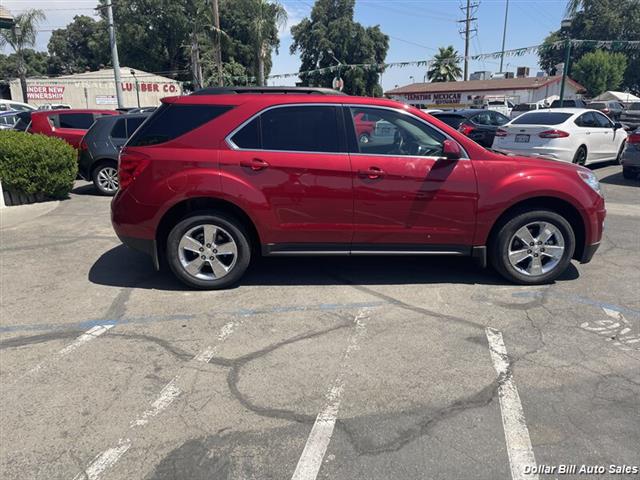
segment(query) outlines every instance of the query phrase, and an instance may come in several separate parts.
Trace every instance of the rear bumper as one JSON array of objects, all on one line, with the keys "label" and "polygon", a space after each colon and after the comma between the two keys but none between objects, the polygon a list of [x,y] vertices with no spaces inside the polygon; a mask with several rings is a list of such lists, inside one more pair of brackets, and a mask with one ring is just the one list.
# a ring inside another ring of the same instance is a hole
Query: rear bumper
[{"label": "rear bumper", "polygon": [[119,238],[124,245],[132,249],[149,255],[152,259],[154,267],[157,271],[160,269],[156,243],[155,240],[124,236],[118,235]]},{"label": "rear bumper", "polygon": [[501,152],[520,156],[541,157],[572,163],[575,152],[567,149],[540,147],[535,147],[528,149],[520,149],[510,146],[504,147],[494,143],[493,148]]},{"label": "rear bumper", "polygon": [[621,163],[623,167],[629,168],[640,169],[640,146],[635,146],[627,145],[627,146],[621,158]]}]

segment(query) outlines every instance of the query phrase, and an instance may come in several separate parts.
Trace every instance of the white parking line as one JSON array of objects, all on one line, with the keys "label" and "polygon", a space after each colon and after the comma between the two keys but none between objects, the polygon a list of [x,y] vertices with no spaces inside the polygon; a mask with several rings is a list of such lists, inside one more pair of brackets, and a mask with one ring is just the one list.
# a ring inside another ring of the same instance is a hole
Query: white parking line
[{"label": "white parking line", "polygon": [[[158,396],[152,403],[150,408],[146,410],[130,423],[130,428],[141,427],[149,423],[152,418],[157,416],[170,405],[183,392],[179,385],[180,375],[177,375],[163,388]],[[73,480],[78,480],[86,478],[90,480],[97,480],[102,472],[113,466],[130,447],[132,443],[130,439],[121,440],[116,447],[112,447],[97,455],[93,462],[82,472],[75,476]],[[217,338],[219,342],[217,346],[208,346],[196,355],[195,355],[191,362],[197,362],[208,363],[215,354],[217,347],[229,337],[241,322],[229,322],[222,327]]]},{"label": "white parking line", "polygon": [[35,373],[41,369],[50,362],[54,361],[74,351],[83,345],[103,334],[116,325],[113,324],[106,324],[102,325],[96,325],[78,337],[71,343],[56,353],[53,360],[43,361],[28,371],[27,374]]},{"label": "white parking line", "polygon": [[121,439],[116,447],[108,449],[97,455],[93,462],[82,472],[76,475],[73,480],[97,480],[102,473],[116,463],[119,459],[131,446],[131,441],[128,439]]},{"label": "white parking line", "polygon": [[332,386],[327,393],[325,407],[317,416],[291,480],[315,480],[321,467],[323,459],[331,439],[338,413],[345,382],[345,376],[348,369],[348,363],[353,352],[359,349],[359,342],[366,330],[365,320],[366,314],[365,310],[361,310],[354,319],[355,329],[351,336],[340,366],[338,374]]},{"label": "white parking line", "polygon": [[495,369],[498,374],[498,394],[501,410],[502,419],[510,465],[512,480],[538,480],[539,476],[535,473],[525,473],[525,467],[530,467],[530,472],[535,471],[536,463],[519,395],[513,379],[510,363],[501,332],[488,327],[485,330],[489,345],[491,358]]}]

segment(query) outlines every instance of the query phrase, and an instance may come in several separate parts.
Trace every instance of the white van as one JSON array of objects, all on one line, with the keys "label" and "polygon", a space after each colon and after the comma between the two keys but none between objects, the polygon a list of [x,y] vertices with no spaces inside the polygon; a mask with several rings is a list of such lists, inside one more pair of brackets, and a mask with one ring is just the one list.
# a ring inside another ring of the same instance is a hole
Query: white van
[{"label": "white van", "polygon": [[11,110],[18,111],[31,111],[36,110],[36,108],[28,104],[20,102],[10,100],[6,99],[0,99],[0,112],[13,111]]}]

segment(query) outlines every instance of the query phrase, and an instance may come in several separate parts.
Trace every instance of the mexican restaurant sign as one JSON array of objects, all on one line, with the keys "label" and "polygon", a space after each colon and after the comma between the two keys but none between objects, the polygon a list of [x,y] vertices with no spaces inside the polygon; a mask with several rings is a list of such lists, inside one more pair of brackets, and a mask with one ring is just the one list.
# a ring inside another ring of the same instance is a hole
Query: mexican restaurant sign
[{"label": "mexican restaurant sign", "polygon": [[433,104],[453,104],[460,103],[461,93],[457,92],[453,92],[449,93],[430,93],[408,94],[405,96],[407,100],[421,100],[426,101]]},{"label": "mexican restaurant sign", "polygon": [[64,96],[65,86],[54,86],[32,85],[27,85],[27,98],[30,100],[62,100]]}]

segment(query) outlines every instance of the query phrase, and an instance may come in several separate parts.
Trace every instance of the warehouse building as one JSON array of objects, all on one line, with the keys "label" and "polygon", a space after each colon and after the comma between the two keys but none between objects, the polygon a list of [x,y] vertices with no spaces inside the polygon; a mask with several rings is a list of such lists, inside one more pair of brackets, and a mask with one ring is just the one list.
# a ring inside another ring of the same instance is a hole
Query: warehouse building
[{"label": "warehouse building", "polygon": [[[113,68],[96,71],[50,78],[27,78],[27,97],[26,102],[36,107],[61,104],[68,105],[72,108],[85,108],[114,109],[118,108],[116,95]],[[183,91],[181,82],[165,77],[135,69],[121,67],[121,73],[124,107],[153,106],[159,105],[161,98],[169,96],[181,95]],[[10,82],[10,90],[12,99],[23,102],[19,79],[15,79]]]},{"label": "warehouse building", "polygon": [[[408,85],[385,92],[388,97],[421,108],[459,108],[480,107],[487,102],[505,99],[514,104],[525,103],[532,103],[549,104],[554,100],[559,98],[562,77],[557,75],[552,77],[528,77],[446,82],[416,83]],[[565,87],[565,99],[578,99],[585,90],[583,86],[567,77]]]}]

